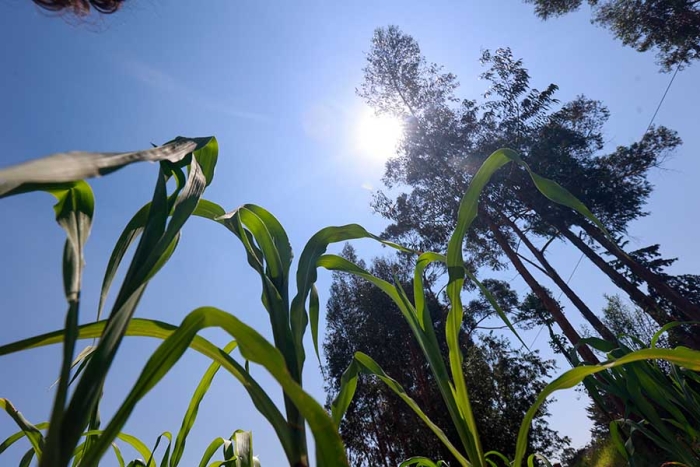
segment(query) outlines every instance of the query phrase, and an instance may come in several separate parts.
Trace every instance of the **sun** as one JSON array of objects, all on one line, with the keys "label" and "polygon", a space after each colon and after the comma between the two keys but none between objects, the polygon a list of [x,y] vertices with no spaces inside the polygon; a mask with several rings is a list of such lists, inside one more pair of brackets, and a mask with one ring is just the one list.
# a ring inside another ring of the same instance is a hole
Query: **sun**
[{"label": "sun", "polygon": [[377,115],[372,111],[368,109],[361,117],[359,121],[357,131],[358,144],[360,151],[373,159],[383,161],[388,159],[395,154],[397,145],[403,136],[404,127],[401,121],[393,117],[386,115]]}]

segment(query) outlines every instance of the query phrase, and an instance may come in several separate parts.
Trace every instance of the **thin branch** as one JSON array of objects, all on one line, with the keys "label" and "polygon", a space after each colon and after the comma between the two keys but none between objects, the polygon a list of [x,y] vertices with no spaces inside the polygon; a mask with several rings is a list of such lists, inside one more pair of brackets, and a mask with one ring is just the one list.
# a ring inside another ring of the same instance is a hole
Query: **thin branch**
[{"label": "thin branch", "polygon": [[558,238],[558,235],[555,235],[550,238],[540,250],[540,253],[543,254],[548,246],[556,239]]},{"label": "thin branch", "polygon": [[552,278],[551,277],[550,274],[543,268],[529,259],[522,255],[518,253],[517,254],[520,258],[528,263],[533,266],[548,277]]}]

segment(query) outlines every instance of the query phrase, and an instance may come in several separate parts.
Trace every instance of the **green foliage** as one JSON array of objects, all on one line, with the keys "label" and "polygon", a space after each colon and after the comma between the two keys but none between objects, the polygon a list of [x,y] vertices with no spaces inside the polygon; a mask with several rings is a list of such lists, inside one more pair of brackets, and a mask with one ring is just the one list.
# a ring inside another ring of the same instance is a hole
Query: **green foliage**
[{"label": "green foliage", "polygon": [[[664,71],[669,71],[673,68],[685,66],[700,58],[700,8],[697,1],[689,0],[587,0],[593,11],[593,21],[610,30],[624,45],[632,47],[641,52],[656,50],[658,60]],[[524,0],[535,5],[535,14],[543,19],[560,16],[579,9],[584,0]]]},{"label": "green foliage", "polygon": [[[327,310],[326,338],[324,345],[326,360],[325,372],[329,402],[339,391],[342,374],[358,350],[369,355],[411,395],[432,421],[442,429],[453,444],[458,443],[458,436],[451,423],[433,376],[427,368],[418,343],[411,338],[410,328],[401,318],[401,312],[388,296],[368,282],[358,277],[334,272]],[[515,352],[505,340],[486,335],[478,340],[467,326],[475,315],[493,315],[493,309],[487,298],[471,301],[466,311],[463,333],[460,337],[460,345],[465,355],[464,369],[482,442],[487,449],[513,456],[520,421],[545,384],[545,379],[553,368],[551,362],[541,360],[535,352]],[[431,458],[454,461],[449,453],[400,399],[382,383],[371,378],[361,378],[354,399],[341,425],[341,433],[353,465],[395,465],[406,458],[420,454]],[[386,281],[394,280],[401,284],[411,301],[414,297],[410,262],[381,259],[372,262],[369,273]],[[529,443],[529,452],[542,452],[550,456],[565,442],[547,427],[544,407],[537,417]],[[443,360],[447,358],[444,325],[447,308],[428,287],[425,298],[428,313],[440,346]],[[507,293],[498,293],[500,284],[489,282],[488,287],[502,306],[506,297],[518,301]],[[342,256],[362,268],[367,269],[357,258],[352,247],[346,244]]]},{"label": "green foliage", "polygon": [[[611,232],[623,234],[629,222],[645,214],[643,207],[653,187],[645,178],[649,170],[660,165],[666,156],[682,142],[674,132],[663,127],[651,129],[639,143],[619,147],[609,154],[603,154],[603,128],[610,113],[601,102],[582,96],[557,107],[556,84],[549,84],[542,92],[535,88],[522,60],[515,58],[509,48],[483,52],[481,61],[488,69],[480,76],[490,86],[481,100],[458,100],[456,76],[426,62],[415,39],[394,26],[376,30],[367,59],[364,81],[357,93],[376,111],[405,119],[405,134],[396,157],[388,162],[384,180],[388,187],[397,187],[399,195],[392,197],[380,192],[374,203],[375,209],[392,223],[385,232],[392,239],[414,245],[416,249],[441,251],[446,245],[458,214],[459,200],[484,160],[500,147],[511,147],[537,174],[556,181],[584,203]],[[500,212],[523,221],[534,234],[549,237],[556,236],[556,228],[551,225],[552,216],[566,225],[582,223],[586,218],[543,199],[534,187],[528,172],[514,167],[495,175],[482,200],[482,213]],[[502,254],[480,218],[468,233],[465,251],[475,266],[504,267],[498,260]]]},{"label": "green foliage", "polygon": [[[627,256],[603,231],[622,237],[631,221],[645,215],[644,206],[653,187],[647,178],[650,169],[660,166],[669,152],[682,143],[674,132],[662,127],[650,129],[640,141],[605,154],[603,133],[609,114],[603,103],[581,96],[560,106],[555,96],[558,86],[551,84],[541,91],[533,87],[528,71],[509,49],[482,52],[482,62],[488,67],[481,77],[490,85],[482,100],[457,100],[456,77],[426,62],[416,41],[395,26],[376,30],[359,93],[376,111],[404,119],[404,137],[394,158],[388,162],[384,182],[392,190],[390,194],[379,192],[374,201],[375,210],[391,222],[384,235],[419,250],[443,251],[459,215],[459,200],[469,184],[475,183],[478,169],[493,151],[506,146],[517,152],[523,164],[498,172],[483,194],[478,214],[465,233],[463,253],[473,272],[483,274],[482,269],[500,270],[508,267],[505,255],[573,346],[581,340],[567,315],[529,270],[530,264],[550,277],[600,336],[614,343],[614,336],[545,258],[545,250],[553,241],[566,239],[588,257],[662,327],[673,317],[640,287],[613,269],[579,234],[578,229],[632,269],[641,279],[684,314],[684,319],[700,319],[700,308],[676,290],[676,285],[665,284],[648,269]],[[541,196],[536,183],[547,184],[549,179],[568,189],[602,224],[592,225],[591,217]],[[598,362],[591,349],[579,345],[578,350],[588,363]],[[521,259],[517,250],[521,243],[534,256],[534,260]],[[683,334],[683,344],[697,348],[697,337]],[[544,237],[545,245],[540,252],[533,237]]]},{"label": "green foliage", "polygon": [[[48,423],[31,424],[4,398],[0,404],[21,430],[0,444],[0,451],[26,436],[32,446],[19,463],[28,466],[36,456],[40,466],[96,465],[111,447],[120,465],[125,463],[116,439],[132,445],[142,457],[127,464],[154,467],[157,447],[165,445],[160,465],[178,466],[200,402],[220,366],[242,383],[256,408],[273,426],[291,466],[308,466],[306,424],[315,437],[317,465],[327,467],[349,465],[337,427],[351,402],[360,374],[375,375],[404,400],[440,439],[461,465],[491,466],[508,459],[494,451],[484,453],[464,372],[464,356],[459,338],[463,330],[462,288],[466,280],[474,282],[511,330],[513,326],[488,289],[466,267],[462,257],[463,239],[477,216],[480,194],[496,171],[511,161],[524,170],[539,191],[551,200],[574,209],[594,224],[603,227],[584,205],[561,186],[532,172],[528,164],[510,149],[499,150],[488,157],[474,175],[458,209],[457,227],[449,242],[447,254],[423,253],[418,257],[413,279],[413,298],[409,298],[399,282],[392,283],[375,276],[340,256],[324,254],[330,243],[369,237],[404,252],[410,251],[376,237],[357,225],[324,228],[313,236],[302,251],[296,273],[297,293],[292,299],[289,293],[292,252],[284,229],[271,213],[255,205],[245,205],[230,213],[201,197],[213,178],[219,148],[214,138],[179,139],[153,150],[124,154],[94,154],[78,153],[56,156],[0,171],[1,197],[34,190],[46,190],[58,197],[57,220],[68,234],[63,261],[64,281],[68,306],[65,329],[0,346],[0,355],[63,342],[64,351],[54,406]],[[441,429],[432,422],[406,390],[367,355],[357,353],[344,376],[330,416],[300,385],[305,356],[303,337],[310,322],[315,349],[318,337],[319,301],[315,288],[318,267],[355,274],[379,287],[398,307],[426,358],[460,442],[453,444]],[[229,313],[210,307],[200,307],[188,314],[179,326],[132,317],[149,281],[167,263],[177,247],[183,225],[194,214],[220,223],[237,237],[247,253],[248,263],[262,278],[262,302],[269,315],[274,344]],[[116,244],[104,277],[100,303],[102,308],[118,268],[130,246],[139,239],[132,258],[107,319],[79,326],[78,317],[83,248],[93,212],[92,193],[80,178],[108,173],[136,160],[160,160],[154,198],[132,218]],[[151,451],[141,441],[120,431],[139,402],[165,375],[189,348],[200,352],[213,361],[192,397],[175,441],[168,431],[159,436]],[[693,372],[700,370],[700,353],[685,348],[667,349],[649,348],[619,355],[602,365],[584,366],[570,370],[545,387],[527,412],[520,426],[512,466],[533,465],[538,453],[525,458],[533,421],[552,392],[572,387],[595,373],[626,370],[622,365],[660,358]],[[124,336],[145,336],[162,340],[115,414],[102,429],[98,408],[104,382]],[[447,361],[433,326],[425,294],[423,271],[433,263],[445,263],[449,277],[447,292],[450,302],[444,327]],[[210,465],[257,466],[252,454],[250,434],[238,430],[229,438],[216,438],[206,450],[199,465],[205,466],[220,447],[225,458]],[[247,361],[264,367],[283,389],[285,416],[247,371]],[[198,335],[202,329],[218,327],[235,340],[222,349]],[[74,360],[76,340],[99,337],[97,343]],[[696,398],[687,386],[680,385],[676,397]],[[236,346],[246,362],[243,366],[228,353]],[[407,464],[434,465],[425,458],[415,458]],[[175,178],[174,192],[168,193],[166,182]],[[69,397],[68,384],[73,378],[76,384]],[[681,412],[664,405],[673,416]],[[634,427],[641,432],[645,427],[638,422]]]},{"label": "green foliage", "polygon": [[[332,405],[333,418],[338,424],[346,412],[355,393],[360,374],[376,375],[415,412],[444,444],[460,465],[485,465],[491,460],[483,451],[463,370],[464,356],[459,345],[459,332],[462,326],[463,311],[461,301],[462,284],[468,275],[461,257],[464,235],[476,216],[479,196],[492,174],[508,162],[525,163],[511,151],[501,149],[490,156],[475,175],[460,205],[456,229],[450,240],[446,256],[424,253],[417,263],[439,261],[447,263],[449,278],[447,293],[452,305],[446,317],[445,330],[449,361],[449,371],[440,355],[440,346],[428,317],[422,279],[418,275],[415,279],[415,296],[412,303],[399,283],[393,285],[372,275],[341,257],[328,255],[319,260],[319,265],[328,269],[349,272],[370,281],[388,295],[400,310],[426,358],[462,444],[460,451],[397,382],[388,375],[372,358],[358,351],[342,378],[339,392]],[[513,463],[515,467],[521,466],[525,456],[532,421],[547,397],[557,390],[570,388],[580,383],[589,376],[625,363],[652,358],[664,358],[695,370],[700,369],[700,360],[694,361],[699,352],[679,348],[671,350],[647,349],[625,355],[604,365],[577,367],[563,374],[544,389],[527,413],[521,425]],[[533,181],[539,190],[551,200],[566,204],[592,220],[596,221],[588,211],[580,208],[580,202],[553,181],[544,182],[533,174]],[[419,274],[423,269],[417,268]]]},{"label": "green foliage", "polygon": [[[650,346],[658,329],[646,313],[641,310],[626,303],[617,295],[612,296],[604,295],[607,302],[603,310],[603,319],[607,326],[617,335],[619,339],[632,345],[646,347]],[[662,336],[663,347],[668,347],[666,336]]]},{"label": "green foliage", "polygon": [[569,467],[625,467],[627,463],[623,456],[617,452],[614,442],[609,439],[600,439],[577,451],[573,451],[563,459],[564,466]]},{"label": "green foliage", "polygon": [[408,459],[400,464],[399,467],[408,467],[412,466],[421,467],[446,467],[449,465],[443,461],[434,462],[427,458],[423,457],[413,457]]},{"label": "green foliage", "polygon": [[[639,459],[635,452],[641,444],[650,442],[668,454],[674,460],[690,466],[700,462],[700,413],[700,379],[697,374],[673,363],[642,361],[612,369],[596,379],[589,380],[587,385],[594,400],[604,407],[616,402],[624,407],[624,418],[611,422],[612,438],[620,452],[634,465]],[[629,347],[622,344],[615,348],[598,340],[592,340],[590,344],[600,350],[607,352],[610,359],[620,360],[640,352],[661,351],[656,346],[662,334],[678,323],[674,323],[654,334],[651,341],[651,348],[645,350],[643,342],[633,342]],[[677,350],[688,350],[678,346]]]},{"label": "green foliage", "polygon": [[[116,433],[116,439],[132,447],[141,457],[129,462],[128,466],[175,466],[179,465],[187,436],[195,421],[198,407],[218,370],[222,366],[217,362],[213,362],[201,380],[192,398],[173,446],[170,432],[161,433],[151,451],[141,440],[123,432]],[[199,466],[232,465],[238,467],[252,467],[260,465],[256,457],[252,456],[252,438],[249,432],[238,430],[228,439],[220,438],[215,439],[204,453]],[[41,423],[34,426],[25,420],[7,400],[0,399],[3,406],[18,423],[23,431],[13,434],[0,444],[0,454],[16,442],[27,436],[33,447],[31,453],[41,458],[41,447],[43,436],[40,430],[46,429],[50,423]],[[87,442],[92,438],[104,436],[105,432],[101,430],[90,430],[81,435],[87,440],[77,446],[74,451],[74,464],[86,464],[85,455],[86,449],[91,445]],[[121,450],[115,442],[110,443],[119,465],[123,467],[125,463]],[[169,441],[158,465],[156,461],[156,451],[163,438]],[[221,447],[223,459],[210,464],[212,458]],[[224,353],[232,351],[238,345],[233,341],[223,349]],[[64,337],[56,332],[59,341]]]},{"label": "green foliage", "polygon": [[[202,199],[203,192],[212,180],[218,155],[218,145],[214,138],[178,138],[172,142],[151,150],[120,154],[71,153],[52,156],[0,171],[0,195],[7,196],[35,190],[49,191],[59,199],[56,209],[58,223],[66,229],[68,236],[64,257],[64,279],[69,306],[65,330],[0,347],[0,353],[5,354],[49,343],[64,342],[64,355],[55,404],[46,436],[20,416],[9,403],[2,403],[34,445],[33,454],[40,458],[40,466],[65,466],[74,458],[81,465],[95,465],[109,448],[140,399],[167,373],[189,346],[202,351],[244,384],[256,407],[273,425],[292,465],[308,465],[304,427],[307,422],[317,437],[317,457],[319,465],[342,465],[346,463],[342,444],[329,416],[300,386],[304,355],[300,346],[306,325],[305,303],[315,280],[315,261],[335,235],[342,240],[368,234],[357,226],[334,228],[330,241],[322,235],[311,240],[303,256],[297,280],[306,288],[296,298],[292,312],[287,289],[291,260],[291,250],[282,227],[267,211],[255,206],[244,206],[228,215],[218,206]],[[131,318],[149,281],[171,257],[178,244],[181,228],[192,214],[216,220],[237,235],[246,249],[250,263],[260,274],[263,281],[263,302],[269,311],[277,348],[230,314],[211,308],[193,310],[178,328],[151,321],[136,321]],[[134,254],[107,320],[84,326],[77,325],[82,249],[88,234],[93,207],[92,192],[82,178],[110,173],[129,163],[142,160],[160,160],[160,167],[153,199],[137,213],[127,225],[114,248],[104,277],[99,307],[101,313],[117,270],[131,245],[138,240]],[[123,337],[129,334],[165,339],[149,360],[132,390],[104,429],[99,429],[98,405],[105,378]],[[263,365],[282,386],[285,397],[286,419],[248,372],[223,350],[196,335],[202,328],[218,326],[230,334],[246,360]],[[211,369],[195,394],[172,450],[171,467],[179,462],[199,404],[216,370]],[[73,357],[76,339],[99,336],[99,342],[75,363]],[[77,364],[76,383],[70,402],[65,406],[72,370]],[[165,183],[175,177],[175,191],[168,195]],[[169,458],[170,441],[164,457]],[[84,435],[85,443],[77,444]]]}]

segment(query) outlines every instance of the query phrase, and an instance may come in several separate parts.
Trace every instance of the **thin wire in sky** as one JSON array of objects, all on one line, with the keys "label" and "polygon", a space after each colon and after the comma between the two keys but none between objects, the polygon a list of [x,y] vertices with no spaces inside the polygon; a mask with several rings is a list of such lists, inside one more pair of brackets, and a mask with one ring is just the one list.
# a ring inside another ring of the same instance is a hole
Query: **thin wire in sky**
[{"label": "thin wire in sky", "polygon": [[663,104],[668,93],[680,69],[681,64],[679,63],[675,70],[673,74],[657,107],[642,137],[643,138],[649,132],[658,113]]}]

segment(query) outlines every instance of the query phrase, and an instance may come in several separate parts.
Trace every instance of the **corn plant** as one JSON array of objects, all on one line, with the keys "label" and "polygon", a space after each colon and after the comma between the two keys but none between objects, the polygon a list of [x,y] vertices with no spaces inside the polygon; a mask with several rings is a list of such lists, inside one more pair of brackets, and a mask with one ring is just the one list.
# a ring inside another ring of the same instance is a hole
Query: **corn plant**
[{"label": "corn plant", "polygon": [[[615,368],[602,374],[600,378],[587,381],[588,390],[598,405],[604,408],[608,405],[605,395],[615,397],[624,408],[625,413],[617,420],[611,422],[610,427],[612,438],[618,451],[631,465],[642,465],[635,449],[635,440],[650,442],[667,453],[672,459],[689,466],[700,464],[700,375],[672,363],[651,361],[641,361]],[[596,338],[589,338],[582,341],[606,354],[612,359],[617,359],[633,353],[637,349],[645,347],[643,343],[631,338],[633,348],[624,344],[620,338],[616,345]],[[661,334],[682,323],[674,322],[663,327],[653,337],[650,347],[655,350]]]},{"label": "corn plant", "polygon": [[[136,437],[123,432],[116,434],[116,440],[132,447],[141,456],[126,464],[119,445],[114,440],[110,445],[120,467],[155,467],[156,465],[174,467],[180,464],[188,435],[194,424],[200,404],[220,367],[219,363],[213,362],[204,374],[191,399],[174,442],[170,432],[164,432],[158,437],[152,450]],[[211,442],[204,452],[198,465],[201,467],[227,465],[234,467],[260,467],[260,462],[253,454],[251,433],[237,429],[229,438],[218,437]],[[73,453],[73,459],[76,464],[80,463],[88,443],[88,438],[102,435],[102,430],[90,430],[81,435],[87,440],[77,445]],[[0,443],[0,454],[15,443],[28,435],[26,431],[19,431]],[[20,462],[20,466],[28,466],[37,453],[34,446],[25,453]],[[164,439],[168,442],[160,461],[157,462],[156,450]],[[0,399],[0,405],[17,413],[6,399]],[[235,349],[236,342],[232,341],[223,350],[229,353]],[[223,458],[218,461],[210,462],[220,449]],[[48,422],[33,425],[40,430],[47,428]],[[26,426],[32,425],[25,421]]]},{"label": "corn plant", "polygon": [[[586,217],[607,234],[604,227],[586,207],[561,186],[532,172],[526,163],[512,150],[498,150],[488,158],[474,177],[460,204],[456,228],[449,242],[446,256],[426,252],[418,257],[414,275],[414,302],[410,300],[400,284],[393,284],[377,278],[340,256],[326,255],[320,258],[318,264],[328,269],[352,273],[371,282],[383,290],[397,305],[419,344],[437,383],[459,437],[460,445],[455,445],[438,426],[433,423],[404,389],[394,380],[368,355],[358,352],[341,379],[341,388],[332,405],[332,412],[335,423],[339,425],[352,400],[360,374],[374,375],[380,379],[405,402],[432,431],[462,466],[512,465],[520,467],[525,459],[528,435],[531,422],[542,403],[554,391],[572,387],[594,374],[644,360],[661,358],[694,371],[700,370],[700,353],[683,348],[671,349],[646,349],[617,356],[600,365],[579,367],[568,371],[546,387],[522,422],[516,446],[515,458],[511,461],[498,452],[486,451],[481,444],[468,393],[468,384],[463,373],[463,356],[458,344],[463,315],[461,292],[466,279],[472,280],[486,296],[511,330],[515,332],[511,324],[491,295],[465,266],[462,255],[462,248],[466,232],[477,215],[479,196],[494,172],[509,162],[514,162],[526,170],[539,191],[552,201],[574,209]],[[434,261],[447,265],[448,275],[447,293],[451,304],[446,321],[446,339],[448,347],[448,363],[443,360],[426,305],[423,282],[423,270]],[[414,458],[409,465],[436,466],[426,458]],[[527,458],[528,465],[533,465],[536,458],[548,462],[535,452]]]},{"label": "corn plant", "polygon": [[[338,426],[352,398],[360,372],[378,376],[409,404],[463,465],[484,466],[511,462],[502,455],[482,448],[468,393],[468,384],[461,371],[463,357],[457,344],[462,320],[461,290],[466,279],[472,280],[484,292],[510,329],[515,330],[492,296],[464,266],[461,247],[467,230],[477,214],[479,196],[494,172],[510,161],[530,169],[512,150],[500,150],[489,157],[475,177],[461,203],[457,227],[449,242],[447,256],[425,252],[418,257],[414,281],[415,299],[412,303],[400,286],[385,282],[338,256],[325,254],[329,244],[367,237],[402,251],[402,247],[378,238],[357,224],[323,228],[308,241],[299,258],[295,275],[296,295],[290,295],[292,250],[286,233],[275,216],[259,206],[247,204],[229,212],[202,197],[206,187],[212,182],[219,149],[214,138],[178,138],[163,146],[146,151],[122,154],[73,153],[57,155],[0,171],[0,197],[43,189],[59,198],[55,208],[58,223],[68,232],[63,261],[64,281],[68,306],[65,329],[1,346],[0,355],[63,342],[63,361],[49,423],[32,425],[4,398],[1,405],[21,430],[0,445],[3,449],[25,436],[32,446],[23,460],[26,465],[36,456],[41,466],[96,465],[117,438],[133,445],[145,459],[131,465],[155,465],[153,454],[139,441],[121,431],[139,401],[155,386],[189,348],[212,359],[212,365],[196,390],[174,443],[169,432],[160,436],[156,444],[168,440],[160,465],[178,466],[200,402],[218,368],[223,368],[244,386],[258,412],[270,422],[292,467],[309,465],[305,425],[309,427],[315,439],[317,465],[331,467],[348,465]],[[399,306],[428,360],[462,443],[458,448],[429,420],[407,393],[368,356],[358,353],[344,377],[342,387],[329,415],[302,387],[302,374],[306,357],[303,340],[308,326],[318,358],[319,298],[315,285],[318,267],[360,275],[383,289]],[[268,314],[273,336],[273,344],[230,313],[211,307],[200,307],[188,314],[178,326],[153,320],[132,317],[150,279],[165,265],[176,249],[183,224],[193,215],[210,219],[234,234],[246,251],[248,263],[261,276],[263,305]],[[91,189],[83,179],[110,172],[138,160],[159,160],[159,172],[152,200],[136,213],[120,235],[107,265],[99,301],[97,322],[78,326],[83,247],[89,233],[94,207]],[[105,379],[123,337],[127,336],[153,337],[163,341],[149,359],[129,394],[103,429],[98,408]],[[629,353],[600,365],[572,369],[548,385],[523,420],[513,466],[523,465],[530,423],[542,402],[554,391],[576,385],[590,375],[636,361],[661,358],[695,371],[700,369],[700,353],[684,349],[647,349]],[[434,262],[446,263],[449,275],[447,290],[451,303],[446,329],[449,362],[443,361],[426,311],[422,277],[425,267]],[[251,465],[250,438],[238,431],[229,439],[217,438],[207,450],[200,465],[206,465],[215,451],[224,446],[224,459],[214,465]],[[593,214],[558,184],[529,172],[537,188],[551,200],[578,210],[603,229]],[[263,366],[282,387],[284,398],[284,415],[247,370],[248,362]],[[137,240],[134,255],[107,319],[100,319],[112,282],[126,252]],[[218,326],[235,340],[222,349],[198,334],[202,329]],[[442,463],[419,457],[407,460],[404,465],[438,466]],[[74,357],[78,339],[97,339],[96,343]],[[246,362],[242,364],[229,354],[235,345]],[[176,189],[169,195],[165,183],[174,177]],[[76,380],[72,397],[68,401],[68,384]],[[532,465],[536,455],[529,456],[528,464]]]},{"label": "corn plant", "polygon": [[[228,214],[219,206],[202,198],[205,188],[212,182],[218,154],[216,138],[178,138],[163,146],[151,150],[117,154],[85,153],[58,154],[0,171],[0,197],[40,190],[46,191],[59,198],[55,208],[58,223],[68,232],[63,260],[64,282],[69,306],[64,329],[0,347],[0,355],[54,343],[64,343],[63,359],[54,405],[49,422],[40,428],[28,422],[8,401],[2,400],[2,406],[29,440],[41,466],[67,466],[72,458],[79,465],[94,466],[110,447],[140,399],[157,384],[188,348],[201,352],[242,382],[258,411],[273,425],[291,466],[309,465],[304,426],[308,424],[317,438],[316,455],[320,465],[347,465],[343,445],[331,419],[322,407],[301,388],[301,375],[305,357],[302,342],[310,313],[314,335],[318,333],[318,296],[314,285],[316,278],[315,260],[330,243],[369,234],[358,226],[323,229],[310,241],[301,258],[297,275],[298,293],[290,303],[288,287],[292,254],[286,234],[277,220],[261,207],[246,205]],[[193,310],[178,327],[151,320],[137,320],[132,317],[149,281],[168,260],[177,247],[182,226],[193,215],[215,220],[234,233],[245,247],[251,266],[259,272],[263,283],[263,303],[270,316],[275,346],[231,314],[208,306]],[[115,245],[105,273],[98,307],[98,322],[77,326],[84,245],[90,230],[95,201],[90,187],[83,179],[112,172],[130,163],[143,160],[159,161],[159,172],[152,200],[137,212],[128,223]],[[142,336],[163,339],[162,343],[150,358],[129,394],[107,425],[101,429],[98,405],[105,379],[120,343],[125,336]],[[284,389],[286,418],[241,362],[196,333],[207,327],[219,327],[232,335],[245,361],[262,364]],[[127,250],[138,240],[134,254],[107,320],[99,320],[116,273]],[[74,363],[76,340],[90,338],[99,340]],[[184,443],[184,437],[175,445],[169,466],[178,465]],[[75,386],[71,399],[67,400],[72,367],[77,366]],[[166,181],[175,178],[175,191],[168,195]]]}]

